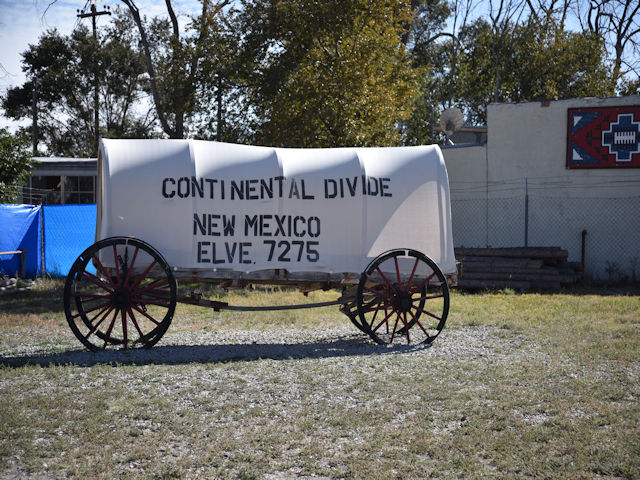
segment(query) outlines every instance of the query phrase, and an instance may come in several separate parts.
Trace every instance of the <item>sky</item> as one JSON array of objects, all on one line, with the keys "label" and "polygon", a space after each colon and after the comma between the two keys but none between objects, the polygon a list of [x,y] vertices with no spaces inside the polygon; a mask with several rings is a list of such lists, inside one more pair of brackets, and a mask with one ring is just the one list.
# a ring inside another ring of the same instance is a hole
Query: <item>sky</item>
[{"label": "sky", "polygon": [[[0,94],[4,94],[8,88],[21,85],[26,80],[21,68],[21,53],[27,49],[29,44],[37,43],[39,36],[49,29],[57,28],[60,33],[66,35],[71,33],[77,21],[84,21],[90,27],[90,19],[80,20],[76,17],[78,9],[88,8],[90,1],[84,0],[0,0]],[[139,0],[135,2],[142,14],[149,16],[166,15],[166,6],[163,0]],[[177,14],[184,16],[199,10],[200,4],[197,0],[174,0],[172,3]],[[96,6],[98,10],[103,10],[105,6],[110,6],[112,10],[123,4],[118,0],[97,0]],[[0,128],[4,127],[15,128],[16,124],[0,116]],[[108,21],[103,16],[98,18],[98,27]]]}]

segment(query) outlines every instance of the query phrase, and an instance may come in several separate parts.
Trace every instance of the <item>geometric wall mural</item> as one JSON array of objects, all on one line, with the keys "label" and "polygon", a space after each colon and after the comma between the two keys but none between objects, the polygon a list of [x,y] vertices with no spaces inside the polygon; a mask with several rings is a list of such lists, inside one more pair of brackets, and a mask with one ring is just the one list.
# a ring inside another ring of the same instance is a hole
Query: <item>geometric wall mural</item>
[{"label": "geometric wall mural", "polygon": [[640,106],[626,107],[609,107],[575,108],[568,109],[567,144],[567,168],[640,168]]}]

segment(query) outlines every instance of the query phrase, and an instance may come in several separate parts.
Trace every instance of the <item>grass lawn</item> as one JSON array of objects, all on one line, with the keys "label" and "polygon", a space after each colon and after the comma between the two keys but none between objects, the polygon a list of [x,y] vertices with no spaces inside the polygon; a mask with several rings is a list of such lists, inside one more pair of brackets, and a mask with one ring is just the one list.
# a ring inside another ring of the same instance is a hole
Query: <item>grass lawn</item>
[{"label": "grass lawn", "polygon": [[[91,362],[67,327],[61,305],[61,282],[45,281],[29,292],[0,296],[0,479],[32,476],[36,478],[333,478],[388,479],[441,478],[640,479],[640,292],[636,290],[607,291],[578,290],[560,294],[514,293],[453,294],[447,327],[431,347],[392,348],[370,344],[336,308],[250,314],[234,312],[213,313],[202,308],[180,305],[165,339],[153,351],[178,353],[187,337],[206,355],[227,347],[231,353],[190,361],[153,360],[138,363],[117,352],[108,362]],[[229,293],[205,289],[206,296],[244,305],[301,303],[301,295],[289,291],[262,289]],[[338,295],[333,292],[311,293],[309,301],[331,300]],[[271,339],[255,346],[244,338]],[[218,337],[223,345],[206,345]]]}]

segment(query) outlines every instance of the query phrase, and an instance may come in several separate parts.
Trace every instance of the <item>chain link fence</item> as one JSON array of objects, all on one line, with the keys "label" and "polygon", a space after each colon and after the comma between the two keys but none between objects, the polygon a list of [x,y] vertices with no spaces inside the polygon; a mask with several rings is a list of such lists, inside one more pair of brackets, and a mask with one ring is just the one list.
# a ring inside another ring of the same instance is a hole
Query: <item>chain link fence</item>
[{"label": "chain link fence", "polygon": [[66,276],[77,257],[95,241],[96,209],[96,204],[87,204],[83,205],[43,205],[43,234],[44,268],[46,273],[53,276]]},{"label": "chain link fence", "polygon": [[604,197],[570,197],[546,196],[532,193],[501,198],[476,198],[452,199],[452,218],[454,243],[456,247],[491,247],[558,246],[569,251],[569,261],[582,262],[584,230],[584,258],[586,278],[599,283],[617,283],[636,282],[640,280],[640,196],[614,198]]}]

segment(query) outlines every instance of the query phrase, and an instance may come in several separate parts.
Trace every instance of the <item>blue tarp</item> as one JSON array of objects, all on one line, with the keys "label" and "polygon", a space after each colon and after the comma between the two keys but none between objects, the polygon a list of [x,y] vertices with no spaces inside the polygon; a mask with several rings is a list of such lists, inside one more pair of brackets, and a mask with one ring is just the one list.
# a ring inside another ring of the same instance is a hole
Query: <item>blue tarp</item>
[{"label": "blue tarp", "polygon": [[85,204],[81,205],[48,205],[43,207],[45,248],[45,270],[48,274],[56,276],[66,276],[77,257],[95,241],[96,209],[96,204]]},{"label": "blue tarp", "polygon": [[[0,252],[7,251],[26,250],[25,265],[25,272],[27,276],[35,276],[40,274],[42,266],[41,257],[41,231],[40,206],[3,204],[0,207]],[[12,275],[20,271],[20,255],[1,255],[0,260],[0,273]]]}]

